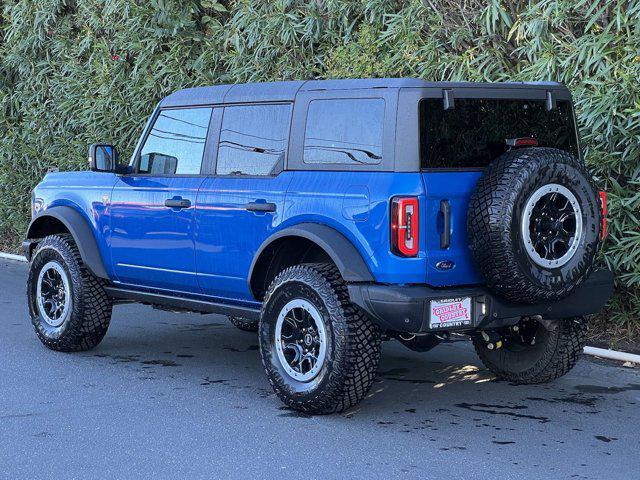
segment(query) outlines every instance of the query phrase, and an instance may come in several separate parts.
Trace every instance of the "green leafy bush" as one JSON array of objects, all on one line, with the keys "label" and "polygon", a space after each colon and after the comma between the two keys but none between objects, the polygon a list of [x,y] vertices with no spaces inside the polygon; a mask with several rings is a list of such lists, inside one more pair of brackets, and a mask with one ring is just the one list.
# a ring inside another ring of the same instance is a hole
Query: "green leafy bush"
[{"label": "green leafy bush", "polygon": [[52,164],[62,169],[85,168],[87,145],[97,140],[114,140],[125,156],[130,154],[144,122],[156,102],[171,91],[188,86],[235,82],[340,77],[408,76],[434,80],[556,80],[568,84],[574,95],[585,154],[601,188],[609,190],[610,232],[603,259],[616,273],[618,294],[611,302],[610,319],[616,327],[638,332],[640,305],[640,48],[640,1],[550,0],[347,0],[279,0],[268,2],[241,0],[5,0],[0,21],[0,239],[8,247],[16,247],[29,219],[30,191]]}]

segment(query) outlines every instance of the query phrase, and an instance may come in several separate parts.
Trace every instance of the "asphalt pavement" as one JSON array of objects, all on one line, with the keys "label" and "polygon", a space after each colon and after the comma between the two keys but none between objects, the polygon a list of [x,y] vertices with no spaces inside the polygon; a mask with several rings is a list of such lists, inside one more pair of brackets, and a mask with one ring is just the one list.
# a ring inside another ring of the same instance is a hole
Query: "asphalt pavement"
[{"label": "asphalt pavement", "polygon": [[0,259],[0,479],[140,478],[288,478],[292,479],[375,478],[486,479],[490,478],[601,479],[640,479],[640,371],[584,357],[573,371],[550,385],[516,386],[498,380],[479,363],[468,340],[444,344],[428,353],[413,353],[396,342],[385,342],[379,375],[368,398],[351,411],[331,416],[308,416],[286,409],[272,392],[260,363],[256,335],[234,329],[223,316],[164,312],[140,305],[116,305],[111,326],[103,342],[91,352],[68,354],[49,351],[37,339],[29,320],[25,298],[27,264]]}]

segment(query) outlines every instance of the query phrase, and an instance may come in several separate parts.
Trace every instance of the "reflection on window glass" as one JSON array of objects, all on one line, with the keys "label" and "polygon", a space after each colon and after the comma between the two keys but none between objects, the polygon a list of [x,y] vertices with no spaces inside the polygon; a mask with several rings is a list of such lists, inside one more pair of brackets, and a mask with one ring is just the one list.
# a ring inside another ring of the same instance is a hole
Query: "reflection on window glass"
[{"label": "reflection on window glass", "polygon": [[162,110],[154,124],[142,149],[138,172],[160,175],[185,174],[196,174],[200,173],[209,122],[212,108],[194,108],[188,109]]},{"label": "reflection on window glass", "polygon": [[578,155],[578,149],[571,104],[567,101],[558,101],[556,109],[546,110],[545,100],[521,100],[456,98],[454,109],[443,110],[442,99],[423,99],[420,103],[420,144],[422,168],[483,168],[506,151],[506,139],[533,137],[537,139],[539,146],[557,148]]},{"label": "reflection on window glass", "polygon": [[114,150],[112,146],[106,145],[97,145],[95,151],[95,157],[96,169],[99,171],[108,171],[113,170],[115,162],[114,157]]},{"label": "reflection on window glass", "polygon": [[384,99],[333,99],[331,100],[315,100],[310,102],[308,110],[306,126],[303,161],[308,164],[320,163],[337,164],[363,164],[367,165],[378,164],[382,161],[382,145],[384,110]]},{"label": "reflection on window glass", "polygon": [[252,105],[225,107],[219,143],[217,163],[217,173],[223,175],[269,175],[274,173],[282,164],[287,147],[291,105]]}]

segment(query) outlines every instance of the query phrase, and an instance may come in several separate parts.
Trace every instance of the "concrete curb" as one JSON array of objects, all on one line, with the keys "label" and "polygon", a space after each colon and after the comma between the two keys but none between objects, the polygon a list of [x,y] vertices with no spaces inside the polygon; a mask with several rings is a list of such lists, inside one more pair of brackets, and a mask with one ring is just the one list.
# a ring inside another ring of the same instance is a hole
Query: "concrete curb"
[{"label": "concrete curb", "polygon": [[[587,346],[583,349],[585,354],[619,361],[624,362],[630,362],[640,364],[640,355],[637,355],[629,353]],[[19,255],[1,252],[0,253],[0,258],[18,261],[27,262],[26,257]]]},{"label": "concrete curb", "polygon": [[19,255],[1,252],[0,253],[0,258],[2,258],[19,261],[27,262],[27,260],[25,256]]},{"label": "concrete curb", "polygon": [[623,352],[612,350],[586,346],[584,349],[584,353],[590,355],[608,359],[615,360],[623,362],[629,362],[633,363],[640,364],[640,355]]}]

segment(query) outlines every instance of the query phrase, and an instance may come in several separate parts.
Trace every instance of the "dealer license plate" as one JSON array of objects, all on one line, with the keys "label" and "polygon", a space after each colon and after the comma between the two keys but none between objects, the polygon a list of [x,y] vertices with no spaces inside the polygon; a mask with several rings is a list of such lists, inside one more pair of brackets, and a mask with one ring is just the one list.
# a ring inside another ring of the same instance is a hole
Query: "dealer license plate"
[{"label": "dealer license plate", "polygon": [[469,325],[471,324],[472,315],[471,308],[471,297],[456,298],[433,300],[430,303],[430,329],[444,329]]}]

